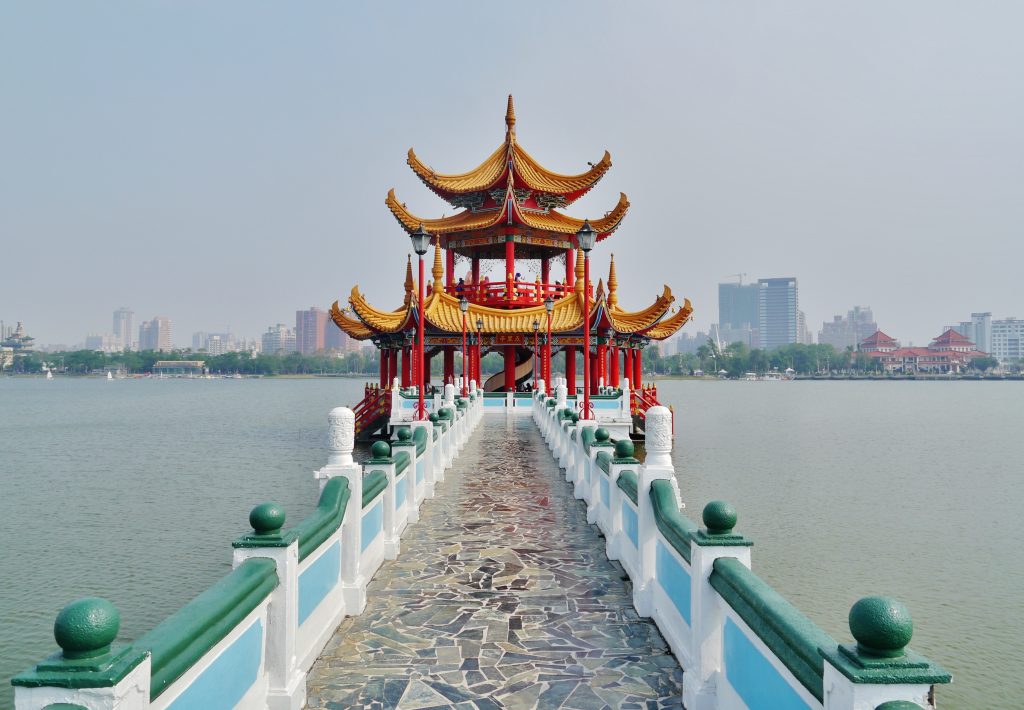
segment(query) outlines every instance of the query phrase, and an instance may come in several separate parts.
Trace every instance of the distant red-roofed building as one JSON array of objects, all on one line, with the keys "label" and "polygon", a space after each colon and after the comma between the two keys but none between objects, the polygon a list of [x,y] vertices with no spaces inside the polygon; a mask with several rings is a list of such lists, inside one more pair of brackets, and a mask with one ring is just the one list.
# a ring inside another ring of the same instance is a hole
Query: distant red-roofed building
[{"label": "distant red-roofed building", "polygon": [[976,350],[973,342],[955,330],[949,329],[938,336],[926,347],[901,347],[897,341],[879,330],[859,343],[859,350],[880,361],[887,371],[910,373],[914,372],[957,373],[966,368],[972,359],[988,355]]}]

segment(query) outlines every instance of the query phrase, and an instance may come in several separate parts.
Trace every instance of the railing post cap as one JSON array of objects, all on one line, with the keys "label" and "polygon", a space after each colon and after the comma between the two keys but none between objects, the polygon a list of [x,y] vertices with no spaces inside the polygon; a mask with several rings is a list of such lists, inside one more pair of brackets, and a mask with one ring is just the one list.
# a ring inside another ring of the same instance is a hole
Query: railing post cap
[{"label": "railing post cap", "polygon": [[71,602],[62,609],[57,616],[54,625],[54,636],[65,658],[72,659],[90,658],[107,654],[118,633],[120,624],[120,615],[116,607],[104,598],[88,597]]},{"label": "railing post cap", "polygon": [[702,518],[709,535],[728,534],[734,529],[738,519],[736,510],[731,504],[720,500],[710,501],[703,509]]},{"label": "railing post cap", "polygon": [[371,447],[371,456],[375,459],[385,459],[390,457],[391,453],[391,446],[385,441],[375,441]]},{"label": "railing post cap", "polygon": [[430,421],[434,423],[438,422],[439,419],[437,414],[433,412],[431,412],[428,417]]},{"label": "railing post cap", "polygon": [[411,439],[412,435],[409,427],[399,427],[397,431],[397,439],[400,441],[407,441]]},{"label": "railing post cap", "polygon": [[635,447],[633,443],[629,438],[618,440],[615,444],[615,457],[624,459],[633,457],[635,452]]},{"label": "railing post cap", "polygon": [[284,525],[286,516],[284,508],[277,503],[267,502],[256,506],[252,509],[249,515],[249,522],[255,532],[259,535],[272,535],[278,533]]},{"label": "railing post cap", "polygon": [[900,602],[891,598],[880,596],[869,596],[861,599],[852,606],[848,616],[850,630],[857,642],[858,651],[869,656],[892,658],[902,656],[913,634],[913,624],[909,610]]},{"label": "railing post cap", "polygon": [[606,428],[600,427],[595,430],[594,434],[596,442],[606,442],[610,439],[610,434]]}]

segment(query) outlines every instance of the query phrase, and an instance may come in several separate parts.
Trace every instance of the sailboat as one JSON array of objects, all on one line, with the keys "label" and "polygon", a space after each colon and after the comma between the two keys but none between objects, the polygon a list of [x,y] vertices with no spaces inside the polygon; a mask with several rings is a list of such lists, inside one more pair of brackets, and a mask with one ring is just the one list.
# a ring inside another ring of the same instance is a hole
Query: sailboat
[{"label": "sailboat", "polygon": [[114,379],[112,373],[109,371],[107,371],[106,375],[106,379],[109,381],[113,380]]},{"label": "sailboat", "polygon": [[45,379],[48,380],[53,380],[53,374],[51,370],[47,367],[44,366],[45,375]]}]

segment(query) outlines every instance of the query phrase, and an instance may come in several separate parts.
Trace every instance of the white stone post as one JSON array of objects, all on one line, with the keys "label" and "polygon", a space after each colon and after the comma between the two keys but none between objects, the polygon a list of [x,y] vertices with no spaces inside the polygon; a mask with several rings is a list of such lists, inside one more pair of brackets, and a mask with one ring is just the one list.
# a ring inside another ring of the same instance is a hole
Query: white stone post
[{"label": "white stone post", "polygon": [[631,387],[629,378],[624,378],[622,381],[622,395],[620,415],[623,419],[632,420],[631,401]]},{"label": "white stone post", "polygon": [[[267,710],[300,710],[306,705],[306,674],[299,665],[296,648],[296,638],[298,630],[298,539],[293,539],[287,546],[253,547],[234,547],[232,565],[233,570],[250,558],[269,558],[275,562],[279,581],[278,586],[272,592],[267,612],[266,663],[268,684]],[[284,511],[272,504],[264,504],[255,508],[249,517],[257,533],[268,534],[274,531],[255,527],[267,525],[275,516],[273,508],[279,511],[278,533],[284,521]]]},{"label": "white stone post", "polygon": [[424,479],[425,492],[424,493],[424,498],[433,498],[435,494],[435,475],[434,458],[436,454],[435,443],[433,439],[434,423],[428,420],[423,421],[417,421],[412,423],[412,428],[414,435],[417,429],[425,429],[426,445],[423,457]]},{"label": "white stone post", "polygon": [[338,476],[347,478],[350,495],[342,525],[341,584],[346,610],[353,614],[361,613],[366,603],[365,589],[367,580],[363,578],[360,568],[361,552],[361,531],[362,467],[353,461],[355,416],[352,410],[346,407],[336,407],[328,414],[328,462],[326,466],[315,472],[314,476],[319,480],[321,493],[330,478]]},{"label": "white stone post", "polygon": [[678,503],[680,499],[671,456],[672,439],[671,432],[671,413],[665,406],[650,407],[646,414],[646,460],[638,474],[638,566],[641,578],[634,581],[634,605],[641,616],[650,616],[652,608],[652,586],[656,568],[657,527],[650,495],[651,482],[655,480],[670,480]]},{"label": "white stone post", "polygon": [[596,429],[598,425],[595,419],[580,419],[577,426],[577,434],[574,449],[574,455],[576,463],[572,481],[574,485],[574,498],[587,500],[586,478],[587,470],[591,463],[590,455],[583,446],[584,429]]}]

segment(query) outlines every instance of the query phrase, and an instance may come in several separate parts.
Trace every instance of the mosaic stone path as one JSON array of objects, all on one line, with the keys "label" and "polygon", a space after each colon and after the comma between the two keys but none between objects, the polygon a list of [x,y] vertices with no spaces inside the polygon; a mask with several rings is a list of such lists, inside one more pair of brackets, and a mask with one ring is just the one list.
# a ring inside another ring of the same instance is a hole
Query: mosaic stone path
[{"label": "mosaic stone path", "polygon": [[655,625],[636,617],[622,567],[607,560],[597,528],[586,524],[585,505],[574,499],[531,418],[486,416],[433,498],[423,503],[420,520],[404,533],[399,559],[385,563],[369,586],[365,613],[344,620],[307,677],[309,709],[386,708],[566,708],[576,710],[608,708],[680,708],[682,672]]}]

